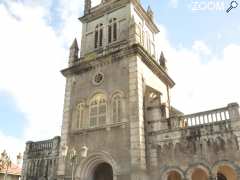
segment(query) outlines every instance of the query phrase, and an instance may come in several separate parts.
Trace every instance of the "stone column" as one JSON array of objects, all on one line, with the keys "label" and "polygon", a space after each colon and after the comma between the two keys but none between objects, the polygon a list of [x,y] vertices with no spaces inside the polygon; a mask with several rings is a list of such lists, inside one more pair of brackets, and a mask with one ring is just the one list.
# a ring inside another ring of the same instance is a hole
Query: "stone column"
[{"label": "stone column", "polygon": [[132,169],[131,176],[131,180],[145,180],[146,162],[145,134],[144,129],[143,106],[143,99],[142,78],[140,70],[141,68],[140,59],[139,62],[137,58],[138,57],[134,56],[129,59],[129,105],[130,111],[129,109],[130,115],[129,113],[130,129],[130,143],[131,163]]},{"label": "stone column", "polygon": [[23,160],[22,171],[22,175],[21,179],[24,180],[26,180],[29,172],[30,172],[30,169],[28,169],[29,165],[27,165],[31,162],[28,160],[28,156],[30,152],[32,143],[33,143],[32,141],[28,141],[27,143],[26,141],[25,153],[24,151]]},{"label": "stone column", "polygon": [[65,91],[64,109],[63,112],[63,121],[61,133],[61,139],[59,157],[57,172],[58,179],[60,179],[64,177],[65,173],[65,161],[61,154],[62,153],[61,151],[64,146],[68,145],[69,141],[69,134],[70,126],[71,120],[70,122],[71,112],[70,106],[71,100],[71,93],[74,81],[75,81],[75,77],[73,76],[69,77],[67,77],[67,79]]},{"label": "stone column", "polygon": [[232,103],[228,105],[229,115],[231,121],[240,121],[240,120],[239,105],[236,103]]},{"label": "stone column", "polygon": [[238,143],[238,147],[240,147],[240,120],[239,105],[236,103],[232,103],[228,105],[229,116],[232,129],[233,129],[234,133],[237,137]]},{"label": "stone column", "polygon": [[[162,127],[160,123],[161,121],[161,110],[159,106],[157,104],[156,106],[148,107],[147,110],[147,119],[149,123],[148,124],[148,132],[145,133],[153,132],[156,132],[162,129]],[[148,164],[150,169],[154,169],[158,164],[157,153],[157,149],[154,145],[154,144],[156,141],[156,136],[152,136],[148,137],[148,146],[147,144],[148,152],[147,150],[149,159]]]},{"label": "stone column", "polygon": [[131,17],[129,25],[129,38],[128,39],[130,46],[136,44],[137,41],[136,36],[136,25],[137,27],[134,17]]}]

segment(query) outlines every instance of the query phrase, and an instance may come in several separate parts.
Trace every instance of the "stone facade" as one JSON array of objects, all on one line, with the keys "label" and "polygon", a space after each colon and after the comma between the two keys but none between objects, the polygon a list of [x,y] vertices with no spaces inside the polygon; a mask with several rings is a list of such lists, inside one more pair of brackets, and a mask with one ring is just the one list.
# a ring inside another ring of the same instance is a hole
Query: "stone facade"
[{"label": "stone facade", "polygon": [[84,16],[79,18],[83,25],[80,55],[77,41],[75,39],[70,49],[69,66],[61,72],[66,78],[66,83],[61,140],[57,138],[46,142],[27,143],[24,159],[23,179],[58,179],[99,180],[103,179],[112,180],[201,180],[213,179],[224,180],[240,180],[240,157],[239,153],[240,139],[240,127],[239,106],[235,103],[230,104],[226,107],[214,110],[189,115],[185,115],[170,105],[170,90],[175,84],[168,74],[164,55],[161,54],[160,62],[156,59],[155,36],[159,31],[153,20],[153,13],[149,7],[147,12],[142,7],[138,0],[103,0],[101,4],[91,9],[91,0],[85,0],[85,7]]},{"label": "stone facade", "polygon": [[52,138],[54,139],[38,142],[32,142],[30,141],[26,143],[26,146],[24,154],[21,179],[25,180],[29,180],[48,179],[57,179],[56,172],[57,172],[58,162],[59,153],[60,141],[60,137],[59,137]]}]

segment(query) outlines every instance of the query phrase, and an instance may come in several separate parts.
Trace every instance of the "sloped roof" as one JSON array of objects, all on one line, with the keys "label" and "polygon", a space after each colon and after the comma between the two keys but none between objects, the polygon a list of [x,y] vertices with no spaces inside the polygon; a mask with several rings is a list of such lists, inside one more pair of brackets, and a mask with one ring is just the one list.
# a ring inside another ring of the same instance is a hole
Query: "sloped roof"
[{"label": "sloped roof", "polygon": [[[9,167],[8,172],[9,175],[13,175],[20,176],[21,174],[21,167],[18,166],[12,163],[11,167]],[[4,174],[5,173],[5,169],[1,170],[0,169],[0,174]]]}]

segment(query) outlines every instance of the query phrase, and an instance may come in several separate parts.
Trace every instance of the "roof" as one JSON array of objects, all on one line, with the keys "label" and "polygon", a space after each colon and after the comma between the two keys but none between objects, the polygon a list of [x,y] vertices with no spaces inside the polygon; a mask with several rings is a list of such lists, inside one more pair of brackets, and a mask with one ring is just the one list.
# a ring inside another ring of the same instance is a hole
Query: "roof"
[{"label": "roof", "polygon": [[[12,163],[10,168],[8,169],[8,173],[9,175],[13,175],[20,176],[21,174],[21,167],[18,166]],[[0,169],[0,174],[1,174],[5,173],[5,169],[1,170]]]}]

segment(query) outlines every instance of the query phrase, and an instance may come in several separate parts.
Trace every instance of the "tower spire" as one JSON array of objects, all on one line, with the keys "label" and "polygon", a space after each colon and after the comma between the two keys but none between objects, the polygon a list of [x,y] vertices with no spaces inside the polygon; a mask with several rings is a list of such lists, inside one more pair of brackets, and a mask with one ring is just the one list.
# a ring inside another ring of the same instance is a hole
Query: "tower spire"
[{"label": "tower spire", "polygon": [[159,62],[160,66],[165,70],[167,70],[166,61],[166,59],[162,51],[160,57]]},{"label": "tower spire", "polygon": [[70,66],[73,62],[78,60],[78,56],[79,50],[78,44],[76,38],[75,38],[70,48],[69,63]]},{"label": "tower spire", "polygon": [[153,20],[154,13],[153,12],[150,6],[148,6],[147,13],[150,19]]}]

